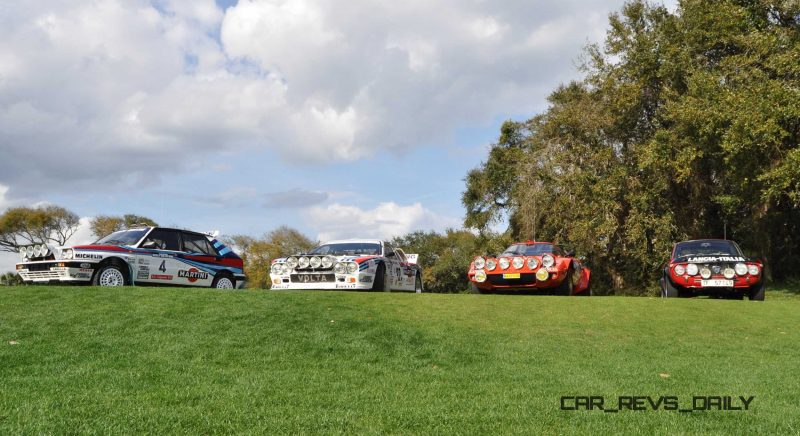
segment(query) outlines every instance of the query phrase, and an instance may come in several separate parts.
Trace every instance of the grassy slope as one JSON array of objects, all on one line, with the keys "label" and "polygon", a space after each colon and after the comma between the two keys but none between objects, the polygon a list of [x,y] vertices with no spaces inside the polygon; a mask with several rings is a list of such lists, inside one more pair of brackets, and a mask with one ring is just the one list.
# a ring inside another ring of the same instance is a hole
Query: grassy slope
[{"label": "grassy slope", "polygon": [[[456,433],[545,433],[619,431],[654,433],[743,432],[800,433],[800,350],[800,299],[764,302],[633,298],[579,298],[409,294],[234,292],[204,290],[135,288],[118,291],[93,288],[20,287],[2,290],[0,301],[0,433],[106,432],[195,432]],[[755,395],[754,411],[681,414],[676,412],[567,412],[558,410],[559,396],[572,394],[637,395]]]}]

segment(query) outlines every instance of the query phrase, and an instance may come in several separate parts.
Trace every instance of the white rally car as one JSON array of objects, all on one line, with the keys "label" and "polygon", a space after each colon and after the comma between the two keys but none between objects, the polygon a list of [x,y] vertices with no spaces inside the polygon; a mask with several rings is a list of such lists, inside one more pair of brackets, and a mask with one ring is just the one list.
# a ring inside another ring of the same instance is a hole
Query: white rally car
[{"label": "white rally car", "polygon": [[242,288],[246,281],[242,259],[229,248],[209,235],[184,230],[154,227],[146,227],[115,232],[90,245],[61,248],[56,254],[48,247],[41,245],[25,247],[20,251],[24,261],[16,265],[16,270],[25,283],[60,283],[91,284],[99,286],[154,285],[211,287],[223,289]]},{"label": "white rally car", "polygon": [[326,242],[305,254],[272,260],[270,275],[273,289],[345,289],[387,291],[397,290],[423,292],[421,268],[417,264],[417,254],[404,254],[401,249],[392,247],[389,243],[378,240],[357,239]]}]

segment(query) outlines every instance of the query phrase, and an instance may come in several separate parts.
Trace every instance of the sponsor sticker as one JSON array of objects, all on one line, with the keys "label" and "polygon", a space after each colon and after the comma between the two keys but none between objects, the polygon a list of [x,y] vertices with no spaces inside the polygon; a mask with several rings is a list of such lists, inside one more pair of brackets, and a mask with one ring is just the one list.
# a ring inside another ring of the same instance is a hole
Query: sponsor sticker
[{"label": "sponsor sticker", "polygon": [[173,276],[171,275],[157,274],[152,274],[154,275],[150,275],[150,278],[154,280],[166,280],[170,281],[173,280]]},{"label": "sponsor sticker", "polygon": [[103,259],[102,255],[97,254],[83,253],[75,253],[75,258],[78,259]]},{"label": "sponsor sticker", "polygon": [[149,265],[149,259],[143,257],[139,257],[136,262],[140,265]]},{"label": "sponsor sticker", "polygon": [[503,274],[503,278],[506,279],[519,279],[520,277],[520,273],[505,273],[507,274]]},{"label": "sponsor sticker", "polygon": [[701,256],[699,257],[690,257],[687,261],[691,263],[721,262],[743,262],[745,261],[744,257],[719,256]]},{"label": "sponsor sticker", "polygon": [[178,270],[178,278],[186,278],[189,282],[193,283],[200,279],[204,280],[208,278],[208,273],[200,271],[195,268],[191,268],[188,270]]}]

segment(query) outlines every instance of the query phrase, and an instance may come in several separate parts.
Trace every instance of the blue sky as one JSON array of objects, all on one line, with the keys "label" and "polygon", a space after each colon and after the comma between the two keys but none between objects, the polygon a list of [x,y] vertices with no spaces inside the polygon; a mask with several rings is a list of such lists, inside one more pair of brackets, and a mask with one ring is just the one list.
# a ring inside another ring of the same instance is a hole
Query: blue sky
[{"label": "blue sky", "polygon": [[[546,97],[556,86],[579,77],[577,67],[584,45],[603,40],[608,14],[620,8],[624,0],[508,1],[500,2],[441,0],[400,2],[358,0],[342,3],[325,0],[155,0],[43,1],[0,10],[0,152],[6,166],[0,174],[0,211],[13,206],[52,203],[67,207],[83,217],[132,213],[148,216],[162,224],[234,234],[259,235],[286,224],[315,238],[390,237],[416,230],[441,230],[462,225],[463,209],[460,200],[466,172],[480,164],[505,119],[523,120],[546,108]],[[84,226],[74,242],[91,239]],[[0,269],[9,262],[0,256]]]}]

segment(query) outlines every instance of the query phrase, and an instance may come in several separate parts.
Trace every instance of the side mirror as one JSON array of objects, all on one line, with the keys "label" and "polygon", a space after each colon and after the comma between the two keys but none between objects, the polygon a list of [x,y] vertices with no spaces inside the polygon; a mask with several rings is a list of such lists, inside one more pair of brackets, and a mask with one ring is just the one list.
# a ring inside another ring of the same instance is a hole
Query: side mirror
[{"label": "side mirror", "polygon": [[143,244],[142,244],[141,248],[150,249],[157,249],[158,247],[155,241],[149,241]]}]

